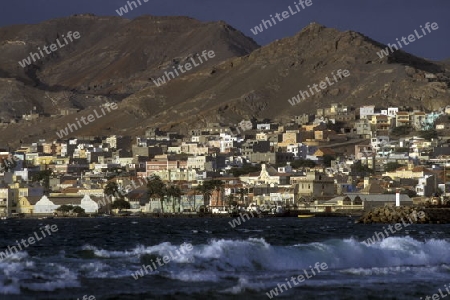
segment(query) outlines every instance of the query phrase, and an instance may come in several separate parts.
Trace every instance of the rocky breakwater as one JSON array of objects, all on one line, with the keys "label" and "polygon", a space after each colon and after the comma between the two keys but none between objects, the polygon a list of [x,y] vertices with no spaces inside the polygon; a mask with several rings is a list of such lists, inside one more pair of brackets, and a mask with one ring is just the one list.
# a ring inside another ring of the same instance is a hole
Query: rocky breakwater
[{"label": "rocky breakwater", "polygon": [[374,208],[366,213],[356,222],[365,224],[378,223],[396,223],[405,222],[423,224],[445,224],[450,223],[450,208],[446,207],[417,207],[403,206],[399,207],[387,206]]},{"label": "rocky breakwater", "polygon": [[446,207],[442,207],[444,208],[424,208],[423,210],[425,213],[428,220],[428,223],[437,224],[446,224],[450,223],[450,208]]},{"label": "rocky breakwater", "polygon": [[399,207],[387,206],[382,207],[377,207],[365,213],[357,222],[358,223],[370,224],[375,223],[401,223],[403,222],[424,224],[425,223],[430,223],[431,220],[429,215],[427,214],[426,209],[422,208],[403,206]]}]

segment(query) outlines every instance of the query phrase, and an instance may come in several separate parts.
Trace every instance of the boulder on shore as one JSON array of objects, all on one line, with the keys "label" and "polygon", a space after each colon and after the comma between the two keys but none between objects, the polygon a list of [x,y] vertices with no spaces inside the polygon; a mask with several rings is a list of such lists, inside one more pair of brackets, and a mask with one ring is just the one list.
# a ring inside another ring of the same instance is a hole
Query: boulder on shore
[{"label": "boulder on shore", "polygon": [[443,224],[450,223],[450,208],[429,208],[421,207],[403,206],[399,207],[389,206],[385,206],[381,207],[377,207],[365,213],[357,222],[358,223],[370,224],[375,223],[400,223],[402,222],[424,224]]}]

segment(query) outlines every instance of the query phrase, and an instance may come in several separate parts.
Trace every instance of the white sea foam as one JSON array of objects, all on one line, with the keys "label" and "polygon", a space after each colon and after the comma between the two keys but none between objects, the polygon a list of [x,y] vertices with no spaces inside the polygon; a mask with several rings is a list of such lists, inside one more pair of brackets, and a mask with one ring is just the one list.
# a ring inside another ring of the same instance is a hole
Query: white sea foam
[{"label": "white sea foam", "polygon": [[250,279],[246,278],[239,278],[239,279],[236,285],[234,286],[221,291],[223,293],[232,294],[237,295],[249,290],[252,291],[259,291],[264,290],[268,287],[263,284],[259,282],[260,283],[253,282]]},{"label": "white sea foam", "polygon": [[[226,271],[247,270],[293,271],[305,269],[319,261],[327,262],[329,269],[385,268],[401,266],[434,266],[444,264],[450,264],[450,254],[447,250],[450,246],[449,241],[432,239],[427,241],[419,241],[409,237],[389,237],[375,244],[368,246],[354,238],[344,239],[334,239],[321,242],[308,243],[291,246],[274,246],[269,244],[263,239],[250,238],[246,240],[232,240],[228,239],[212,240],[207,244],[195,245],[193,250],[180,256],[172,261],[176,263],[186,263],[188,258],[195,257],[196,261],[193,265],[201,269],[205,267]],[[101,257],[139,257],[145,254],[166,255],[170,251],[174,253],[180,246],[165,242],[154,246],[145,246],[141,245],[129,251],[119,251],[95,250],[96,255],[101,254]]]},{"label": "white sea foam", "polygon": [[45,282],[23,282],[21,286],[30,290],[37,291],[54,291],[60,289],[71,287],[79,287],[81,286],[76,273],[63,266],[57,264],[50,263],[42,270],[34,270],[33,276],[37,276]]},{"label": "white sea foam", "polygon": [[[223,288],[223,293],[238,294],[247,291],[257,291],[268,288],[290,276],[296,276],[317,262],[326,262],[329,269],[320,276],[345,276],[347,280],[355,276],[379,276],[383,278],[397,274],[408,277],[430,277],[448,274],[450,263],[449,242],[445,240],[433,239],[421,241],[408,237],[390,237],[369,246],[354,238],[344,239],[332,239],[324,241],[286,246],[271,245],[261,238],[251,238],[244,240],[221,239],[211,240],[206,244],[193,245],[193,250],[185,253],[176,253],[180,245],[167,242],[154,245],[140,245],[121,251],[104,249],[90,245],[85,245],[80,249],[92,251],[94,257],[74,258],[59,254],[54,257],[45,257],[39,258],[29,257],[26,252],[20,252],[0,262],[0,290],[2,294],[18,294],[21,287],[34,291],[52,291],[80,285],[80,278],[116,278],[129,277],[130,271],[141,267],[146,261],[146,255],[162,257],[171,251],[176,257],[171,259],[170,263],[158,269],[160,276],[183,282],[209,282],[216,283],[231,280],[235,283]],[[320,284],[321,279],[319,275],[316,282],[310,281],[307,285]],[[333,279],[326,278],[327,282]]]}]

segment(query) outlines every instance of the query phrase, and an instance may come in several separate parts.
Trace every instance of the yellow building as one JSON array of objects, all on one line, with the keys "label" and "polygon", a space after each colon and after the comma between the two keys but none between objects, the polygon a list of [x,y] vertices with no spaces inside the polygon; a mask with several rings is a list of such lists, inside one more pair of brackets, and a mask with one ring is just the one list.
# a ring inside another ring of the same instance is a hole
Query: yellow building
[{"label": "yellow building", "polygon": [[278,146],[281,147],[286,147],[291,144],[296,144],[300,142],[301,142],[300,137],[300,135],[298,130],[289,130],[282,134],[282,142],[278,143]]},{"label": "yellow building", "polygon": [[33,208],[36,203],[42,197],[20,197],[18,201],[17,202],[17,213],[29,214],[33,214]]},{"label": "yellow building", "polygon": [[334,180],[330,178],[323,174],[314,171],[312,172],[307,172],[306,176],[292,177],[291,176],[290,183],[297,185],[298,189],[298,196],[317,197],[330,197],[335,195],[335,187]]},{"label": "yellow building", "polygon": [[35,165],[48,165],[52,163],[54,161],[55,157],[51,156],[38,156],[34,158],[33,163]]}]

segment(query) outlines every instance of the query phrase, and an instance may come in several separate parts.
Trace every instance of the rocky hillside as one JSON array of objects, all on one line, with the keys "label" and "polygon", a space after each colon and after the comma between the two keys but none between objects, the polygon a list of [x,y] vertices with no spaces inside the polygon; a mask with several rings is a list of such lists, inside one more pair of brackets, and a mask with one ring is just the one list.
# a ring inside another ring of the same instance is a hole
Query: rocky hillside
[{"label": "rocky hillside", "polygon": [[[403,52],[397,52],[381,60],[377,54],[384,46],[356,32],[342,32],[316,24],[311,24],[293,37],[280,40],[254,51],[249,55],[228,60],[214,67],[173,82],[165,87],[150,87],[132,95],[122,103],[144,118],[163,125],[168,120],[174,121],[172,126],[200,123],[207,121],[219,121],[238,120],[243,117],[271,118],[280,119],[304,112],[313,112],[334,102],[338,102],[357,107],[367,104],[402,106],[406,104],[415,108],[436,109],[450,103],[449,91],[450,73],[443,64],[433,63]],[[351,75],[294,107],[287,100],[293,97],[301,90],[308,90],[308,86],[319,83],[338,69],[348,69]],[[434,79],[425,79],[431,75]]]},{"label": "rocky hillside", "polygon": [[[251,117],[285,120],[295,114],[311,112],[335,102],[357,107],[366,104],[402,106],[432,110],[450,104],[449,90],[450,74],[448,64],[428,61],[400,51],[383,58],[377,55],[385,46],[357,32],[342,32],[313,23],[294,36],[277,41],[260,48],[249,38],[222,22],[206,23],[183,17],[142,17],[131,21],[115,17],[98,17],[84,15],[49,21],[33,26],[16,26],[0,29],[0,48],[5,55],[0,58],[0,76],[13,79],[0,80],[0,92],[8,90],[8,97],[0,93],[0,99],[7,99],[14,95],[22,106],[9,108],[10,112],[21,111],[37,104],[43,110],[58,108],[62,105],[81,107],[94,106],[105,100],[114,99],[121,102],[119,111],[78,131],[77,135],[105,134],[114,133],[135,135],[143,133],[148,126],[185,130],[190,126],[202,127],[208,121],[232,123]],[[57,36],[57,32],[80,31],[82,38],[36,65],[25,70],[16,63],[38,46],[44,34],[49,42]],[[34,139],[38,136],[54,139],[56,129],[75,119],[74,115],[52,119],[51,123],[41,120],[31,123],[10,125],[0,136],[10,140],[17,137],[10,132],[22,133],[26,139]],[[215,50],[216,57],[178,78],[158,87],[151,81],[174,66],[187,62],[194,55],[208,49]],[[318,84],[338,69],[350,71],[350,75],[292,107],[287,100],[308,89],[308,85]],[[57,103],[48,108],[49,96]]]},{"label": "rocky hillside", "polygon": [[[259,47],[255,42],[223,22],[204,23],[187,17],[159,17],[145,16],[130,20],[117,17],[98,17],[91,15],[77,15],[71,17],[52,20],[37,25],[20,25],[0,28],[0,91],[7,91],[0,94],[0,105],[9,109],[2,110],[3,117],[11,116],[29,111],[33,106],[37,106],[37,111],[51,113],[53,108],[64,107],[63,103],[48,106],[49,99],[42,96],[42,91],[51,92],[71,91],[68,106],[84,107],[91,104],[96,105],[96,96],[101,95],[119,100],[154,84],[151,79],[161,76],[166,70],[171,70],[173,66],[183,63],[196,54],[206,50],[213,50],[215,54],[214,60],[207,61],[195,70],[206,68],[230,58],[248,54]],[[44,53],[44,57],[23,68],[18,63],[29,56],[30,52],[39,53],[38,49],[55,43],[57,37],[64,45],[63,35],[70,31],[80,33],[80,38],[49,54]],[[22,84],[35,90],[35,95],[16,88]],[[8,103],[12,94],[15,101]],[[57,93],[53,98],[61,98]]]}]

